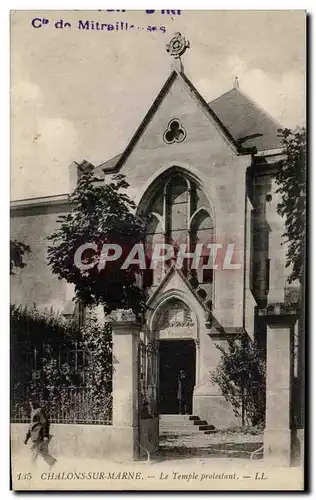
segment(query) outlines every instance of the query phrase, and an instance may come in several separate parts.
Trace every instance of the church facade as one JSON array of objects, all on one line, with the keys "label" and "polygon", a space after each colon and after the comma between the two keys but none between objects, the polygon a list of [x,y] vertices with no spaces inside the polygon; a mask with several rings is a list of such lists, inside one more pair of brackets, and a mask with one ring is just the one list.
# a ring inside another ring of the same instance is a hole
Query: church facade
[{"label": "church facade", "polygon": [[[219,428],[239,424],[230,405],[210,378],[220,359],[219,345],[225,347],[227,340],[244,333],[266,351],[267,325],[264,312],[269,305],[284,304],[292,291],[286,285],[285,247],[282,243],[283,223],[276,210],[278,200],[274,180],[276,170],[283,154],[278,132],[279,124],[245,95],[236,84],[233,89],[208,104],[185,74],[179,55],[182,49],[174,42],[170,51],[175,59],[170,75],[125,150],[119,155],[95,168],[95,174],[106,184],[114,173],[124,173],[129,184],[129,194],[136,203],[138,214],[148,216],[146,244],[151,249],[156,243],[197,244],[234,245],[234,257],[240,266],[234,269],[179,269],[167,265],[154,271],[152,284],[148,291],[147,313],[143,336],[157,344],[159,352],[148,383],[154,402],[154,413],[177,414],[177,378],[180,370],[185,370],[191,386],[189,411]],[[46,238],[56,226],[57,217],[69,211],[68,192],[57,196],[11,202],[11,237],[30,245],[32,252],[26,258],[27,267],[12,277],[11,301],[21,304],[34,304],[42,308],[51,306],[67,315],[73,314],[72,290],[69,285],[57,280],[46,264]],[[70,168],[71,187],[75,186],[79,175],[78,165],[74,163]],[[178,41],[185,48],[185,40],[179,36]]]}]

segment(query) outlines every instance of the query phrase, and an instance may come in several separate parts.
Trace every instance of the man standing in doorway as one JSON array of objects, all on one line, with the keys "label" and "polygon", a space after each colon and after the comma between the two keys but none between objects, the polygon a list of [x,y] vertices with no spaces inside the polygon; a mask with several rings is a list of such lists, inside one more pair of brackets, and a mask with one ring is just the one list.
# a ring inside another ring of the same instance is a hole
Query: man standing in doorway
[{"label": "man standing in doorway", "polygon": [[189,401],[190,391],[188,378],[186,373],[183,369],[179,371],[178,380],[177,398],[178,402],[179,414],[188,414],[189,406]]}]

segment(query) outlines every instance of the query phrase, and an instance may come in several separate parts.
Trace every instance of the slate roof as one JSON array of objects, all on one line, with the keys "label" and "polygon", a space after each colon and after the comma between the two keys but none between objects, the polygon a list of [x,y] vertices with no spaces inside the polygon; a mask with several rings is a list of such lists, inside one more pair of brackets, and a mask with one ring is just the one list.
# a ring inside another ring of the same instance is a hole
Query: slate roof
[{"label": "slate roof", "polygon": [[248,97],[241,92],[238,88],[234,88],[208,104],[231,134],[237,142],[241,142],[241,146],[248,147],[256,146],[258,151],[279,148],[281,147],[281,142],[278,136],[278,128],[282,128],[280,124],[270,116]]},{"label": "slate roof", "polygon": [[[282,148],[281,142],[278,136],[278,129],[282,128],[280,124],[248,97],[237,88],[231,90],[209,103],[207,103],[184,73],[179,74],[194,93],[196,98],[206,107],[208,111],[219,124],[234,145],[245,149],[255,147],[259,151]],[[169,77],[161,91],[155,100],[140,126],[125,150],[120,154],[96,167],[96,171],[101,175],[107,172],[117,171],[123,163],[140,136],[151,117],[168,91],[170,85],[174,80],[178,73],[173,72]]]}]

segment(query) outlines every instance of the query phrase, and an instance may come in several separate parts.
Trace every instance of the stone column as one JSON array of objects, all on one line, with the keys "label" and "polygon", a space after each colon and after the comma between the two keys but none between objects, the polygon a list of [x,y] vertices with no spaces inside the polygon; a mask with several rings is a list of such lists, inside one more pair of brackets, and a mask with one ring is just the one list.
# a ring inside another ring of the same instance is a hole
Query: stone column
[{"label": "stone column", "polygon": [[113,427],[115,442],[116,454],[121,458],[130,460],[138,458],[139,450],[138,394],[138,350],[141,326],[133,321],[118,321],[112,323],[113,339]]},{"label": "stone column", "polygon": [[196,362],[196,376],[195,385],[198,385],[200,381],[200,340],[199,338],[195,338],[194,340],[195,344]]},{"label": "stone column", "polygon": [[278,466],[289,466],[291,462],[292,432],[291,427],[291,384],[293,373],[293,324],[267,323],[267,331],[266,400],[266,426],[264,434],[264,460],[271,464]]}]

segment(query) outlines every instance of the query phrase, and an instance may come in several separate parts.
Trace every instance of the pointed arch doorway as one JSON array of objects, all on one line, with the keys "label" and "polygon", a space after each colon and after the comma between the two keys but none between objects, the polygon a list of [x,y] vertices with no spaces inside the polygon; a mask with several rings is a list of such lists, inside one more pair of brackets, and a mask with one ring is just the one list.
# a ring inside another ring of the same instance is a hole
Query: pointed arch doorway
[{"label": "pointed arch doorway", "polygon": [[[193,391],[195,386],[198,381],[199,361],[197,322],[196,318],[190,307],[180,298],[170,297],[159,306],[155,313],[154,324],[154,336],[157,341],[159,348],[159,359],[157,365],[156,379],[157,383],[157,408],[159,414],[173,414],[184,413],[191,414],[193,409]],[[179,380],[181,370],[182,370],[181,379],[181,383]]]}]

